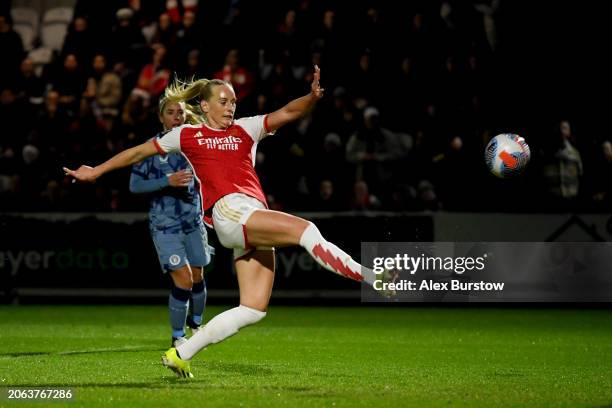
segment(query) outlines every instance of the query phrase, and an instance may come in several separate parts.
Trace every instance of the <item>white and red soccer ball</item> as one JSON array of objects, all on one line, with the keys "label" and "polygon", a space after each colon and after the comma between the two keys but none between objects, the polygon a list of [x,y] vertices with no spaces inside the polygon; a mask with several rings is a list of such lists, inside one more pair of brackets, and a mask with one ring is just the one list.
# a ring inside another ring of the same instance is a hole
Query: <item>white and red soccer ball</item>
[{"label": "white and red soccer ball", "polygon": [[522,137],[515,134],[506,133],[498,135],[491,139],[485,150],[485,162],[490,171],[496,176],[502,178],[509,178],[522,172],[527,165],[530,159],[530,148]]}]

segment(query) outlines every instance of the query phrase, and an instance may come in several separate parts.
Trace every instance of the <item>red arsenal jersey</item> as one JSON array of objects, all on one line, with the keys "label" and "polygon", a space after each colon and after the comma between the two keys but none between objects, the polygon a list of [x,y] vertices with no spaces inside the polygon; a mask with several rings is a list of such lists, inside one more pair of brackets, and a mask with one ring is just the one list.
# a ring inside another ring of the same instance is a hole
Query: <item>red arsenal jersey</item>
[{"label": "red arsenal jersey", "polygon": [[204,211],[212,208],[217,201],[224,196],[233,193],[242,193],[255,198],[266,204],[266,200],[258,177],[254,169],[256,150],[259,141],[273,133],[268,131],[266,125],[267,116],[257,116],[238,119],[228,129],[214,129],[204,124],[200,125],[184,125],[173,129],[158,139],[154,139],[154,144],[161,155],[173,152],[182,152],[191,165],[200,184],[203,207]]}]

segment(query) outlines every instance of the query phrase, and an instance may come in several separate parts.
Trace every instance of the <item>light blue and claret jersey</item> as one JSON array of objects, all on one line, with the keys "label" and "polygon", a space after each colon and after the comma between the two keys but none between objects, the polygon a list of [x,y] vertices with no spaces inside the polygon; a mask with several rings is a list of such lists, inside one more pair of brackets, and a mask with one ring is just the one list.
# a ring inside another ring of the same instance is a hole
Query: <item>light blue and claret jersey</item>
[{"label": "light blue and claret jersey", "polygon": [[134,193],[148,193],[152,194],[149,213],[149,224],[151,231],[162,231],[166,233],[177,233],[181,232],[188,233],[199,227],[202,223],[200,197],[193,179],[186,188],[169,187],[168,175],[184,169],[190,169],[190,166],[185,158],[179,153],[172,153],[164,156],[156,155],[133,165],[130,181],[130,191]]}]

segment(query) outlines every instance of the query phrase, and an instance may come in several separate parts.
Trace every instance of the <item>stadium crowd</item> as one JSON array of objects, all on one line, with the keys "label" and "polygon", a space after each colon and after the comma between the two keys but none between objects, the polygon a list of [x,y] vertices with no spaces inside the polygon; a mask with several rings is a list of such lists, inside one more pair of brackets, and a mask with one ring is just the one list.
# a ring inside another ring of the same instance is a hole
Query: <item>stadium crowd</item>
[{"label": "stadium crowd", "polygon": [[[142,211],[148,208],[142,199],[129,193],[127,171],[108,176],[94,186],[71,184],[60,167],[85,162],[98,163],[123,149],[145,141],[162,129],[157,116],[157,103],[167,84],[175,78],[218,78],[232,81],[239,99],[237,117],[267,113],[309,90],[314,65],[320,65],[326,96],[310,115],[259,146],[255,165],[271,208],[292,211],[444,210],[459,211],[599,211],[611,208],[612,150],[611,141],[575,133],[571,118],[558,116],[543,126],[508,121],[496,90],[502,78],[505,44],[503,10],[498,0],[412,2],[410,12],[395,2],[336,2],[305,0],[270,2],[191,0],[74,1],[73,16],[62,44],[47,62],[41,63],[13,28],[10,1],[0,9],[0,48],[3,53],[0,76],[0,211]],[[499,181],[487,172],[483,158],[484,146],[493,135],[504,132],[522,133],[532,148],[532,162],[524,176],[512,181]]]}]

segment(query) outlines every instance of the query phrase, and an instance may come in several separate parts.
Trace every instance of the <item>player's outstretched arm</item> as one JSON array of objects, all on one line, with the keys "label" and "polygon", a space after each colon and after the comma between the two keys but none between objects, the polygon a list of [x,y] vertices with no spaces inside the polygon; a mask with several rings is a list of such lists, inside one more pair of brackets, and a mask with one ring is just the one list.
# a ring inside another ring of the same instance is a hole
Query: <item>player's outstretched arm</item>
[{"label": "player's outstretched arm", "polygon": [[319,67],[315,65],[314,69],[315,69],[313,81],[311,85],[311,91],[309,94],[293,100],[282,108],[267,115],[267,130],[273,131],[303,116],[310,111],[316,102],[323,97],[324,89],[320,87],[320,71]]},{"label": "player's outstretched arm", "polygon": [[63,169],[66,174],[75,178],[76,180],[84,182],[95,182],[98,178],[104,174],[114,170],[132,165],[158,153],[153,141],[149,141],[139,145],[125,150],[117,154],[105,162],[93,168],[89,166],[83,165],[76,170],[72,170],[65,167]]},{"label": "player's outstretched arm", "polygon": [[150,193],[160,191],[169,186],[172,187],[181,188],[188,187],[194,175],[189,171],[183,170],[167,175],[164,174],[159,177],[146,178],[145,175],[137,170],[133,170],[130,178],[129,189],[131,193],[141,194],[142,193]]}]

